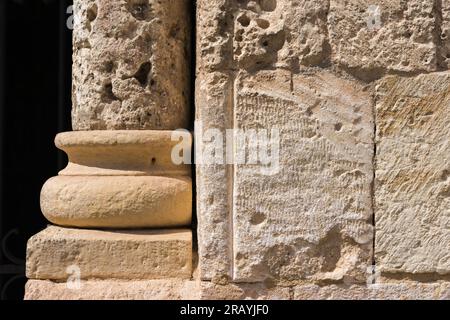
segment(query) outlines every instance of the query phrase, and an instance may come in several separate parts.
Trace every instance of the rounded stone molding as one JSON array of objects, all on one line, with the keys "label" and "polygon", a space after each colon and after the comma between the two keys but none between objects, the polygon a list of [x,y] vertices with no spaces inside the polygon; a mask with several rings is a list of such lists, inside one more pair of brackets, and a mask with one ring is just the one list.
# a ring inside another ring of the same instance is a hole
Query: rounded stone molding
[{"label": "rounded stone molding", "polygon": [[154,228],[187,226],[191,224],[192,208],[192,183],[190,177],[126,176],[59,176],[49,179],[44,185],[41,192],[41,209],[45,217],[51,222],[57,225],[71,227],[106,228],[142,228],[147,227]]},{"label": "rounded stone molding", "polygon": [[67,167],[59,173],[59,175],[74,176],[84,175],[103,176],[117,175],[122,176],[154,175],[173,176],[191,176],[191,168],[189,164],[178,165],[173,163],[171,156],[173,148],[182,140],[189,149],[192,145],[192,137],[190,133],[180,131],[176,133],[180,140],[172,141],[173,131],[166,131],[148,130],[144,131],[134,130],[119,130],[117,131],[78,131],[61,133],[56,136],[55,143],[57,147],[67,153],[69,160]]},{"label": "rounded stone molding", "polygon": [[173,142],[172,139],[173,131],[79,131],[58,134],[55,139],[56,146],[67,153],[69,160],[67,167],[60,172],[59,176],[49,179],[44,185],[41,192],[41,209],[45,217],[51,222],[59,226],[89,228],[160,228],[188,226],[191,222],[192,214],[192,185],[190,164],[177,165],[172,160],[172,152],[177,144],[183,143],[184,151],[190,152],[192,137],[189,132],[178,131]]}]

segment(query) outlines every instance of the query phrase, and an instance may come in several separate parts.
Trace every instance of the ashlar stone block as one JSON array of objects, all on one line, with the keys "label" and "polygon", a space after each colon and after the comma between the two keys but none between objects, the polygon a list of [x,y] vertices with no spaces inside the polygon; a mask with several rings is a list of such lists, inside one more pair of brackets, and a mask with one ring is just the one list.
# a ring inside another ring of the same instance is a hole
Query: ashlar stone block
[{"label": "ashlar stone block", "polygon": [[192,231],[187,229],[159,230],[137,230],[129,231],[111,230],[107,231],[63,228],[54,226],[50,226],[31,238],[28,243],[26,273],[29,279],[55,280],[64,281],[78,277],[82,279],[128,279],[132,280],[147,279],[163,279],[167,278],[190,279],[192,272]]},{"label": "ashlar stone block", "polygon": [[377,148],[376,159],[375,199],[376,207],[375,217],[376,233],[376,243],[375,250],[377,266],[385,273],[431,274],[450,274],[450,95],[450,73],[444,72],[408,78],[390,76],[380,81],[377,88],[376,121],[377,132],[376,137]]}]

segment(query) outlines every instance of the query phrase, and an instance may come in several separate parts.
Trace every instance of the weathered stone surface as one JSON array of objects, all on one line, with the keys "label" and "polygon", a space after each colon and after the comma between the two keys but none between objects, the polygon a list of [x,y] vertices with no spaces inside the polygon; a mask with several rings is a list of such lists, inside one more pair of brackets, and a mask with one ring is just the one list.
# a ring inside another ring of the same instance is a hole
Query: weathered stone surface
[{"label": "weathered stone surface", "polygon": [[[371,188],[373,172],[373,133],[374,129],[371,98],[358,83],[341,79],[327,72],[308,75],[293,75],[284,71],[268,71],[238,79],[235,112],[235,127],[245,130],[256,129],[279,130],[279,163],[270,163],[273,171],[269,174],[261,172],[262,165],[239,164],[235,166],[233,199],[234,279],[241,281],[262,281],[268,278],[290,283],[303,279],[318,281],[366,282],[366,269],[371,262],[372,233],[372,217]],[[250,147],[246,153],[250,157]]]},{"label": "weathered stone surface", "polygon": [[189,127],[189,106],[190,24],[191,1],[169,0],[162,1],[124,0],[117,1],[101,0],[75,0],[74,5],[73,76],[73,102],[72,123],[74,130],[155,129],[174,129]]},{"label": "weathered stone surface", "polygon": [[[204,151],[202,144],[197,139],[196,148],[196,170],[198,237],[199,270],[201,279],[213,279],[219,282],[231,278],[231,251],[232,231],[230,214],[232,203],[230,196],[230,185],[227,181],[232,173],[232,166],[221,164],[213,164],[207,165],[198,163],[199,157]],[[233,100],[232,81],[226,73],[212,72],[197,78],[196,111],[197,115],[196,132],[204,133],[208,130],[214,129],[224,133],[232,116],[230,106]]]},{"label": "weathered stone surface", "polygon": [[329,36],[333,54],[332,60],[341,66],[346,68],[359,77],[370,80],[380,77],[385,71],[404,72],[428,72],[437,70],[436,43],[436,27],[439,14],[436,10],[435,1],[412,0],[414,1],[384,0],[375,2],[368,0],[353,0],[347,1],[331,0],[328,17],[328,24]]},{"label": "weathered stone surface", "polygon": [[29,279],[58,280],[65,280],[73,278],[72,274],[76,268],[81,279],[154,279],[167,278],[190,279],[192,271],[192,234],[190,230],[182,229],[167,230],[107,231],[62,228],[53,226],[49,226],[48,228],[34,236],[28,241],[26,274]]},{"label": "weathered stone surface", "polygon": [[81,281],[78,288],[73,283],[70,289],[66,283],[59,283],[46,280],[29,280],[26,285],[25,292],[25,300],[195,300],[199,298],[198,283],[188,280],[165,279],[163,280],[140,280],[136,281],[118,280],[93,280]]},{"label": "weathered stone surface", "polygon": [[197,4],[197,53],[196,116],[203,129],[216,128],[225,136],[225,129],[268,129],[276,127],[282,130],[281,153],[281,172],[275,177],[255,175],[255,167],[227,165],[197,165],[198,223],[199,245],[199,271],[201,279],[223,284],[229,278],[239,281],[260,281],[269,278],[287,282],[296,282],[302,280],[364,282],[367,265],[371,259],[372,219],[371,197],[373,138],[372,104],[370,96],[358,83],[339,79],[326,72],[316,74],[311,69],[301,75],[305,67],[328,65],[331,53],[328,41],[327,15],[329,7],[327,2],[299,0],[293,1],[268,1],[200,0]]},{"label": "weathered stone surface", "polygon": [[316,285],[304,285],[293,288],[293,299],[296,300],[439,300],[450,300],[450,283],[447,282],[441,283],[426,284],[422,283],[412,282],[410,283],[398,283],[376,284],[366,286],[350,285],[352,286],[337,285],[333,285],[321,287]]},{"label": "weathered stone surface", "polygon": [[192,180],[188,177],[173,177],[139,176],[132,177],[122,176],[59,176],[49,179],[43,186],[40,200],[42,213],[51,222],[61,226],[103,228],[122,228],[157,227],[162,228],[186,226],[190,226],[192,215]]},{"label": "weathered stone surface", "polygon": [[241,69],[251,70],[265,68],[272,66],[285,67],[298,70],[300,64],[305,65],[323,65],[328,62],[329,50],[327,39],[326,15],[328,8],[328,1],[298,0],[261,0],[259,1],[237,1],[233,36],[234,60]]},{"label": "weathered stone surface", "polygon": [[191,176],[191,168],[189,164],[177,164],[172,157],[172,153],[176,146],[181,146],[180,140],[188,151],[192,146],[192,137],[190,133],[178,131],[136,130],[116,130],[112,131],[78,131],[61,133],[56,136],[55,141],[56,146],[67,153],[69,160],[67,167],[58,174],[68,176],[140,176],[144,175],[157,176]]},{"label": "weathered stone surface", "polygon": [[68,166],[60,172],[60,176],[49,179],[43,186],[41,194],[41,210],[49,221],[61,226],[82,227],[135,228],[142,227],[177,227],[190,225],[192,214],[192,185],[190,165],[174,163],[183,160],[183,155],[176,151],[183,147],[183,152],[189,152],[188,160],[190,160],[192,137],[189,132],[159,131],[122,131],[88,131],[68,132],[57,135],[54,143],[68,154],[69,162]]},{"label": "weathered stone surface", "polygon": [[255,1],[243,0],[199,0],[197,5],[198,27],[198,70],[221,71],[237,68],[252,70],[277,66],[298,69],[300,65],[323,65],[328,63],[330,52],[330,47],[327,40],[327,34],[326,17],[329,4],[325,1],[303,0],[259,0]]},{"label": "weathered stone surface", "polygon": [[438,49],[440,66],[445,69],[450,69],[450,0],[443,0],[438,2],[441,6],[441,10],[442,20],[440,26],[440,28],[441,34],[437,36],[440,37],[440,43],[439,41],[440,46]]},{"label": "weathered stone surface", "polygon": [[59,283],[46,280],[29,280],[26,285],[25,300],[200,300],[287,300],[291,299],[298,300],[441,300],[450,300],[450,284],[447,282],[428,284],[414,282],[401,284],[379,284],[366,286],[360,285],[353,285],[349,286],[339,285],[320,286],[316,285],[303,285],[290,288],[288,287],[268,288],[261,284],[244,284],[216,285],[212,283],[187,280],[166,279],[162,280],[141,280],[137,281],[115,280],[93,280],[81,281],[78,287],[68,287],[67,282]]},{"label": "weathered stone surface", "polygon": [[290,300],[290,293],[291,289],[288,287],[273,287],[269,288],[263,283],[254,284],[244,283],[232,283],[225,285],[220,285],[205,281],[200,282],[200,299],[205,300]]},{"label": "weathered stone surface", "polygon": [[377,88],[376,123],[377,130],[376,141],[377,145],[375,194],[376,210],[376,244],[375,248],[377,265],[382,272],[400,272],[417,274],[424,273],[433,273],[446,274],[450,273],[450,93],[450,73],[445,72],[418,76],[413,78],[387,77],[380,82]]}]

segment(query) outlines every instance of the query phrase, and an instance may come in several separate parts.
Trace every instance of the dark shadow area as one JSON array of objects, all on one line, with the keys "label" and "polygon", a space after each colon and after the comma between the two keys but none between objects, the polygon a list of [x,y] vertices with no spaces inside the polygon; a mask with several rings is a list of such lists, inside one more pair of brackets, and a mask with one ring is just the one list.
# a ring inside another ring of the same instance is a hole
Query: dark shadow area
[{"label": "dark shadow area", "polygon": [[25,281],[25,251],[27,239],[47,226],[46,221],[40,212],[39,201],[40,190],[44,182],[50,177],[55,175],[66,163],[65,155],[56,149],[53,142],[55,135],[59,132],[70,130],[71,51],[71,31],[67,26],[67,22],[71,15],[67,8],[72,4],[72,0],[0,0],[0,186],[0,299],[14,300],[23,298]]}]

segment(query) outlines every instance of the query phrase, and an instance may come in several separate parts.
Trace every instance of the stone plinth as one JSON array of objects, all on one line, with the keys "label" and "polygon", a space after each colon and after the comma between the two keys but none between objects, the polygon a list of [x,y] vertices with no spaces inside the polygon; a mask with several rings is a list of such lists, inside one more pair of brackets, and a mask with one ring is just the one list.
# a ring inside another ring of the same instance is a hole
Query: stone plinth
[{"label": "stone plinth", "polygon": [[48,228],[34,236],[29,241],[27,251],[27,278],[32,279],[57,280],[62,281],[69,279],[72,274],[73,270],[78,270],[80,279],[154,279],[169,278],[190,279],[192,271],[192,235],[191,230],[184,229],[166,230],[103,231],[63,228],[50,225]]}]

